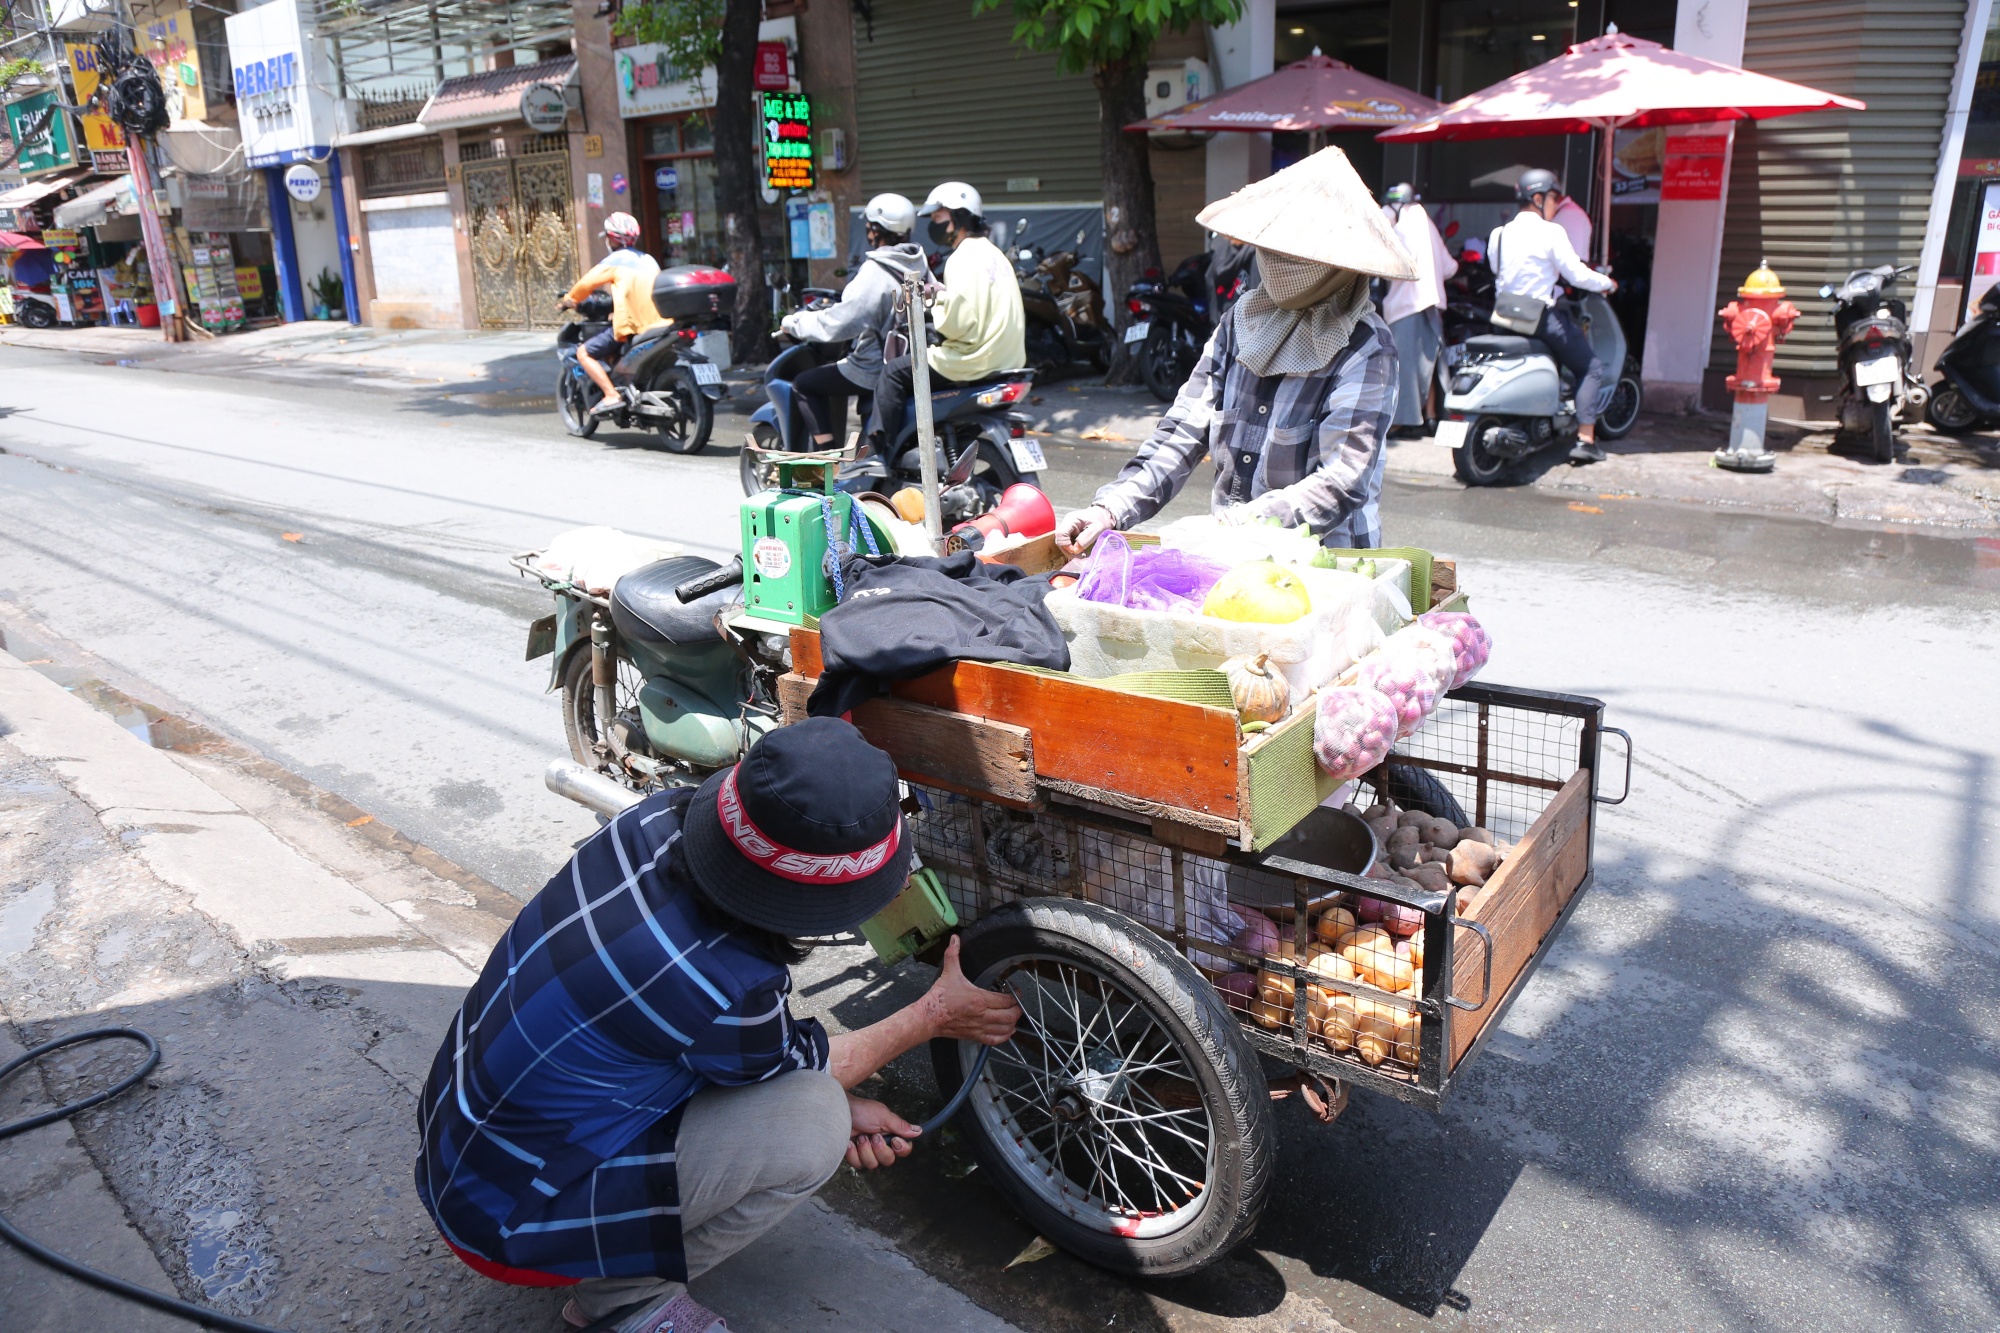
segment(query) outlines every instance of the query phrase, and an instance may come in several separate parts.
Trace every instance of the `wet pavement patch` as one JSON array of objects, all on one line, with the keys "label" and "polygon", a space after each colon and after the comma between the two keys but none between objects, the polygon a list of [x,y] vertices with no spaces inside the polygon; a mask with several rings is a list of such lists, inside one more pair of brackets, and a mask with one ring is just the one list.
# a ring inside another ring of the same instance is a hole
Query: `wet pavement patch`
[{"label": "wet pavement patch", "polygon": [[553,410],[556,404],[552,394],[516,391],[512,392],[472,392],[447,394],[444,399],[449,402],[499,411],[516,411],[520,412]]}]

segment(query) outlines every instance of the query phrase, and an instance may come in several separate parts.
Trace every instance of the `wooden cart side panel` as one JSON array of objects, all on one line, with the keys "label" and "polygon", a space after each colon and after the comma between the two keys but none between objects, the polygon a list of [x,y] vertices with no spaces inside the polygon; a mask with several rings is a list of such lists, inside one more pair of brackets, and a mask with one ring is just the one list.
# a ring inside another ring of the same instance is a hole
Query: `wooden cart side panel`
[{"label": "wooden cart side panel", "polygon": [[[1033,741],[1026,728],[888,698],[867,700],[853,710],[853,721],[864,737],[893,757],[902,776],[1016,804],[1030,804],[1037,796]],[[816,682],[793,673],[780,678],[777,686],[787,725],[805,717],[805,702]]]},{"label": "wooden cart side panel", "polygon": [[[1077,788],[1115,792],[1132,799],[1232,822],[1238,817],[1239,722],[1229,710],[1107,689],[1082,679],[966,660],[891,687],[895,697],[935,708],[1026,729],[1034,738],[1034,771],[1040,777]],[[815,678],[822,669],[817,633],[807,630],[792,631],[794,673]]]},{"label": "wooden cart side panel", "polygon": [[[1491,990],[1482,1009],[1452,1014],[1450,1065],[1455,1067],[1515,983],[1588,872],[1591,771],[1581,768],[1569,779],[1491,880],[1459,908],[1461,916],[1484,924],[1493,939]],[[1480,995],[1485,965],[1485,943],[1472,930],[1459,929],[1454,942],[1453,995],[1469,1000]]]}]

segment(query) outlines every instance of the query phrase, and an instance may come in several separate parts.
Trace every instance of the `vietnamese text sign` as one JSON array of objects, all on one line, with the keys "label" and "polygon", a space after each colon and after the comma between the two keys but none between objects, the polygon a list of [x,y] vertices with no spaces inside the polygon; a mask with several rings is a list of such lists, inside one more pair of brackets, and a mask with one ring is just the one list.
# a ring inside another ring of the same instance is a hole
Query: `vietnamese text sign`
[{"label": "vietnamese text sign", "polygon": [[21,149],[14,166],[25,177],[32,177],[75,165],[76,147],[67,116],[60,109],[55,91],[49,90],[6,104],[8,134]]},{"label": "vietnamese text sign", "polygon": [[1971,276],[1967,280],[1965,292],[1965,310],[1976,311],[1982,298],[1988,290],[2000,282],[2000,184],[1989,184],[1984,187]]},{"label": "vietnamese text sign", "polygon": [[765,93],[763,97],[765,185],[770,190],[811,190],[816,183],[812,156],[810,103],[807,95],[790,93]]},{"label": "vietnamese text sign", "polygon": [[781,42],[760,42],[756,45],[753,69],[753,89],[760,91],[783,91],[789,88],[791,80],[787,47]]},{"label": "vietnamese text sign", "polygon": [[182,9],[155,17],[144,24],[143,51],[157,72],[163,88],[169,117],[173,120],[204,120],[206,115],[205,95],[201,82],[194,23],[189,9]]},{"label": "vietnamese text sign", "polygon": [[1683,135],[1667,139],[1661,183],[1662,200],[1716,201],[1723,197],[1729,141],[1727,134]]}]

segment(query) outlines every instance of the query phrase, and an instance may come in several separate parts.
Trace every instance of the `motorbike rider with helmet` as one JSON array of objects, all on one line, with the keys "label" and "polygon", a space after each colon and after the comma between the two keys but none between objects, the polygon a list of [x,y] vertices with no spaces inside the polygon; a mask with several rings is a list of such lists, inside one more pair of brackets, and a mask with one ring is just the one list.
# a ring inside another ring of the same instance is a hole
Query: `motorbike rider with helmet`
[{"label": "motorbike rider with helmet", "polygon": [[562,309],[571,309],[599,288],[610,286],[613,303],[612,319],[607,327],[578,346],[576,360],[603,396],[591,409],[591,416],[608,415],[626,404],[608,373],[635,336],[665,322],[652,301],[653,285],[661,270],[655,260],[639,248],[641,230],[638,221],[628,213],[614,212],[605,219],[603,234],[609,248],[608,255],[581,278],[559,303]]},{"label": "motorbike rider with helmet", "polygon": [[1592,292],[1607,293],[1617,290],[1616,281],[1589,268],[1577,254],[1567,231],[1554,220],[1565,198],[1553,172],[1537,168],[1522,173],[1515,190],[1521,206],[1515,217],[1492,232],[1486,249],[1499,294],[1526,297],[1542,303],[1544,308],[1535,336],[1549,347],[1556,360],[1574,376],[1578,441],[1570,455],[1571,462],[1603,462],[1606,456],[1595,444],[1595,423],[1605,370],[1585,330],[1555,302],[1559,281]]},{"label": "motorbike rider with helmet", "polygon": [[849,353],[837,362],[814,367],[794,377],[793,385],[810,415],[814,444],[821,448],[836,446],[844,439],[848,399],[876,391],[884,367],[884,337],[892,330],[899,286],[908,276],[924,274],[923,249],[909,239],[916,223],[916,205],[900,194],[886,193],[871,198],[862,211],[869,251],[846,285],[838,302],[820,310],[798,311],[786,316],[781,327],[786,335],[803,342],[852,342]]},{"label": "motorbike rider with helmet", "polygon": [[[963,182],[944,182],[935,188],[918,211],[929,214],[928,236],[936,246],[951,248],[943,269],[943,284],[931,314],[941,342],[927,350],[930,373],[952,383],[970,383],[1025,366],[1025,316],[1017,273],[1005,254],[987,238],[981,195]],[[873,437],[882,451],[898,432],[911,390],[911,363],[908,355],[891,360],[884,368],[876,391]]]}]

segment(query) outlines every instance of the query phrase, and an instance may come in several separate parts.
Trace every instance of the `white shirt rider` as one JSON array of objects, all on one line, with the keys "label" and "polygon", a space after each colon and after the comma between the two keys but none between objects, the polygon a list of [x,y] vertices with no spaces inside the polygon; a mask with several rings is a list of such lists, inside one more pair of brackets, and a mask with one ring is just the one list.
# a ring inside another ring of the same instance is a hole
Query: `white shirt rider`
[{"label": "white shirt rider", "polygon": [[1615,285],[1613,280],[1588,268],[1577,254],[1565,228],[1526,209],[1490,234],[1486,255],[1495,272],[1498,292],[1527,297],[1546,303],[1553,302],[1559,280],[1591,292],[1609,292]]}]

